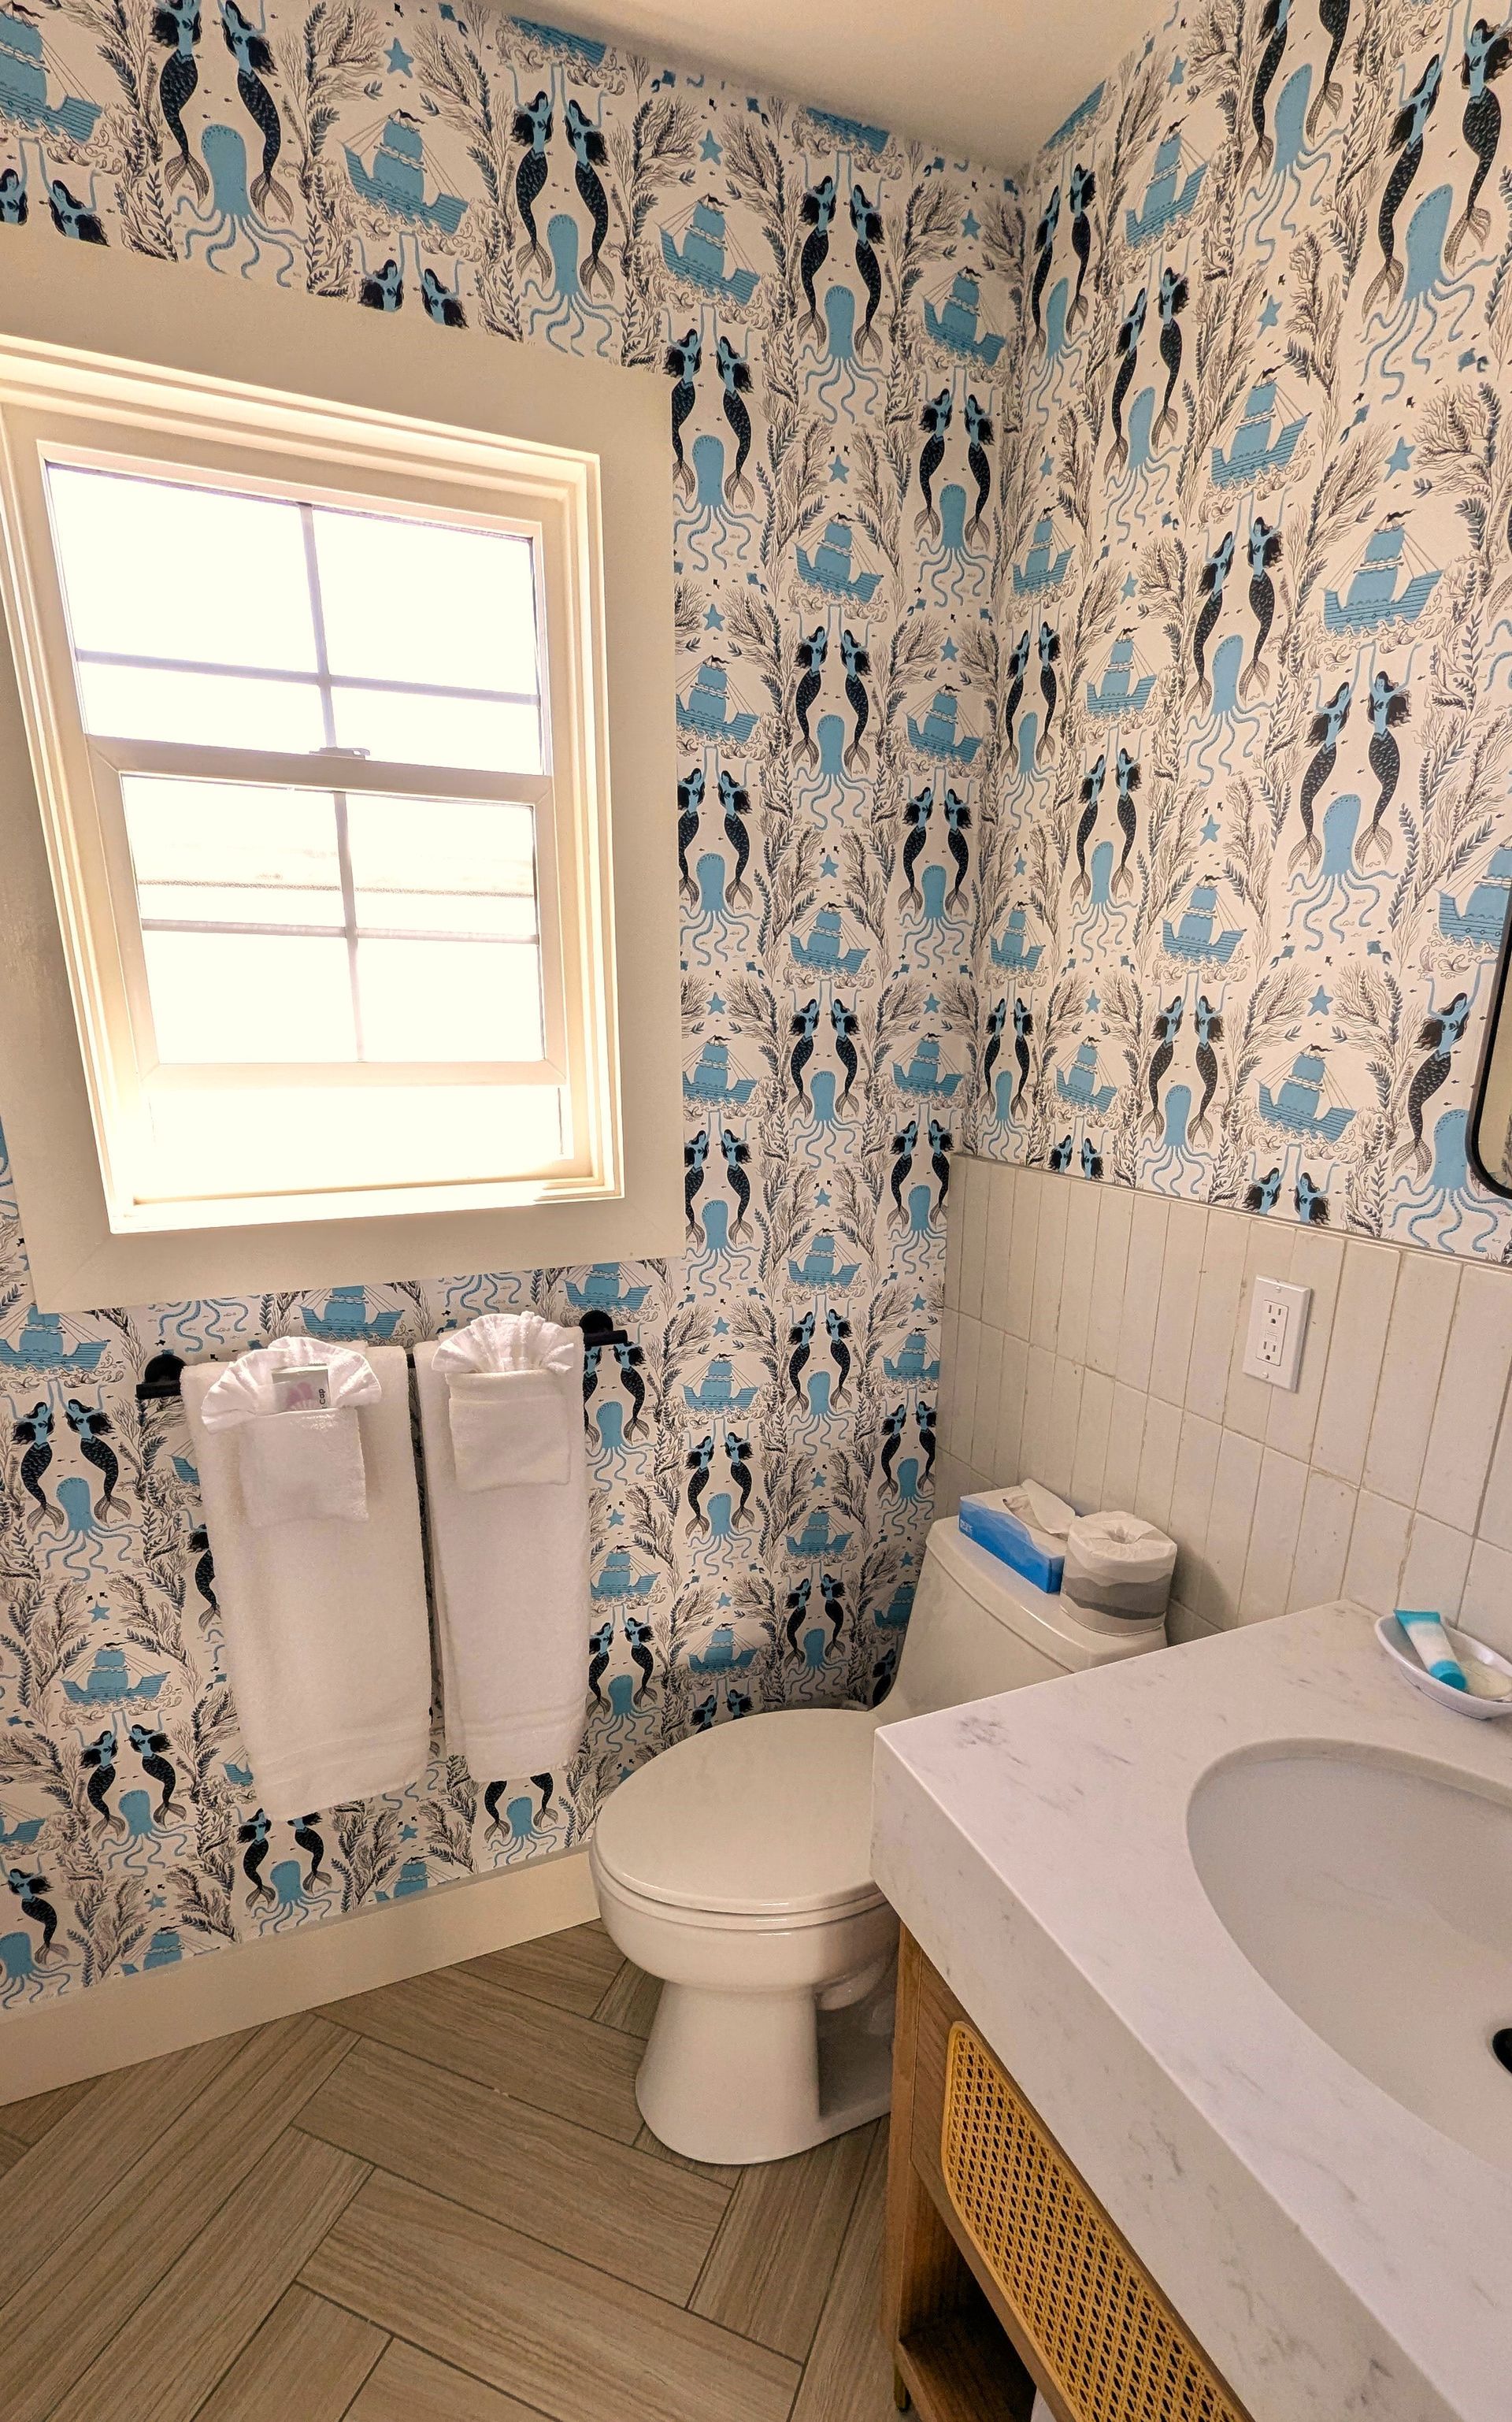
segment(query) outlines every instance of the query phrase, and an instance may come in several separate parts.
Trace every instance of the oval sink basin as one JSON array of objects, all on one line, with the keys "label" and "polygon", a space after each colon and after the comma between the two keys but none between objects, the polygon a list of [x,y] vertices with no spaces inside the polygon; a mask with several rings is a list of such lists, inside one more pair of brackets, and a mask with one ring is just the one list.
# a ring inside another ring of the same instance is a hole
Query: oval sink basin
[{"label": "oval sink basin", "polygon": [[1238,1949],[1301,2021],[1400,2104],[1485,2159],[1512,2169],[1512,2073],[1490,2048],[1499,2030],[1512,2030],[1512,1797],[1469,1785],[1447,1769],[1340,1744],[1264,1746],[1205,1773],[1189,1803],[1189,1845],[1206,1895]]}]

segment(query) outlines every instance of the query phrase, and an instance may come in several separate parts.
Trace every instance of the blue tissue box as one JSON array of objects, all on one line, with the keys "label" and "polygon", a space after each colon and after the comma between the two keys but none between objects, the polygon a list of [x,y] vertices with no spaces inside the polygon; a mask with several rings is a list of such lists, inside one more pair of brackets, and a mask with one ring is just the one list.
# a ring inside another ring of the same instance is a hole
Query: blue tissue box
[{"label": "blue tissue box", "polygon": [[1026,1524],[990,1497],[979,1494],[962,1497],[958,1511],[958,1523],[961,1533],[1018,1572],[1047,1594],[1058,1594],[1062,1588],[1064,1555],[1047,1549]]}]

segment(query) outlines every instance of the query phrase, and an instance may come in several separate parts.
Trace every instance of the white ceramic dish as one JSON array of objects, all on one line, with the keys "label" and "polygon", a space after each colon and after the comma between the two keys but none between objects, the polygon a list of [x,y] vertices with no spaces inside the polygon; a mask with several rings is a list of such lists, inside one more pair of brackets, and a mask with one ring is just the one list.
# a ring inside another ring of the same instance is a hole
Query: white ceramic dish
[{"label": "white ceramic dish", "polygon": [[[1394,1615],[1384,1615],[1375,1625],[1377,1638],[1410,1687],[1456,1714],[1479,1720],[1512,1717],[1512,1695],[1500,1699],[1481,1697],[1436,1679],[1422,1664]],[[1512,1684],[1512,1662],[1452,1626],[1442,1626],[1451,1649],[1462,1666],[1473,1663],[1492,1669]]]}]

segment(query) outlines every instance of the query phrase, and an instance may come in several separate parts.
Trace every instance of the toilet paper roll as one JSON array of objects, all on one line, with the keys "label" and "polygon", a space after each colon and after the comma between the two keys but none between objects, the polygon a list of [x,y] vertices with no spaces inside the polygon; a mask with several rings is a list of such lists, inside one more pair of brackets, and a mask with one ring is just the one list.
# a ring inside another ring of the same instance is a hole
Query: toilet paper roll
[{"label": "toilet paper roll", "polygon": [[1075,1518],[1067,1532],[1063,1592],[1077,1604],[1110,1613],[1144,1617],[1165,1613],[1176,1554],[1175,1543],[1152,1524],[1126,1512],[1110,1512]]}]

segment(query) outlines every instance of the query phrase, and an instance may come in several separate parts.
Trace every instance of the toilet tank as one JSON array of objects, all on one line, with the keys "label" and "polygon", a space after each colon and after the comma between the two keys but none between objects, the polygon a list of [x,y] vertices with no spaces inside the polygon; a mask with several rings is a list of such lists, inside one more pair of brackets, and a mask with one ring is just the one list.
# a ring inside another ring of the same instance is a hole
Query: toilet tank
[{"label": "toilet tank", "polygon": [[882,1722],[890,1722],[1148,1651],[1165,1644],[1161,1619],[1126,1620],[1077,1608],[1061,1595],[1047,1595],[963,1534],[952,1517],[932,1525],[895,1682],[880,1710]]}]

